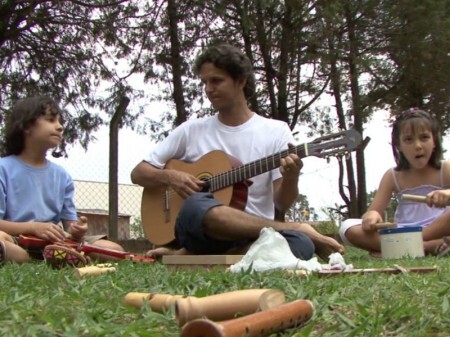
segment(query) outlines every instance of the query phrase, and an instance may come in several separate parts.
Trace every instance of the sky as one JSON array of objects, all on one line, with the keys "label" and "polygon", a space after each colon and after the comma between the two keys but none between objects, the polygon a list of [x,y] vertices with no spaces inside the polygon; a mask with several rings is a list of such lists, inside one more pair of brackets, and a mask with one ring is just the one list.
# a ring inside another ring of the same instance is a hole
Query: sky
[{"label": "sky", "polygon": [[[329,162],[325,159],[314,157],[305,157],[303,161],[302,175],[299,180],[299,187],[300,193],[306,195],[310,206],[314,208],[318,214],[320,219],[325,216],[321,209],[343,204],[338,191],[338,163],[336,158],[331,158]],[[98,139],[90,144],[87,152],[79,146],[68,147],[68,158],[51,159],[66,168],[74,180],[108,182],[109,150],[109,131],[108,127],[103,127],[94,135]],[[367,191],[370,192],[378,188],[379,182],[384,172],[395,165],[390,145],[391,128],[387,120],[387,113],[378,112],[365,126],[364,137],[370,137],[370,141],[365,150],[365,160]],[[120,184],[131,184],[130,172],[154,146],[149,136],[138,134],[130,129],[125,128],[119,131],[119,167],[118,180]],[[315,138],[308,138],[304,135],[298,134],[296,137],[300,143],[313,141]],[[444,136],[444,149],[450,149],[450,136]],[[450,155],[446,153],[444,158],[450,160]]]}]

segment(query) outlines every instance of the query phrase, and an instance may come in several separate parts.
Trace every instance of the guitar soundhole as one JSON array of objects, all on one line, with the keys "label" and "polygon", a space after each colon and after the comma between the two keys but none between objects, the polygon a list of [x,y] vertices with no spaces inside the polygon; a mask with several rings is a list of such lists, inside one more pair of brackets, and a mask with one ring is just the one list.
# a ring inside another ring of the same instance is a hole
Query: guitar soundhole
[{"label": "guitar soundhole", "polygon": [[206,180],[202,179],[202,181],[206,182],[205,183],[201,191],[202,192],[206,192],[204,193],[210,192],[210,184],[209,180],[205,179]]},{"label": "guitar soundhole", "polygon": [[197,174],[197,178],[205,183],[201,191],[202,192],[206,192],[204,193],[210,192],[210,186],[211,188],[210,179],[212,176],[212,174],[211,173],[203,172],[198,175]]}]

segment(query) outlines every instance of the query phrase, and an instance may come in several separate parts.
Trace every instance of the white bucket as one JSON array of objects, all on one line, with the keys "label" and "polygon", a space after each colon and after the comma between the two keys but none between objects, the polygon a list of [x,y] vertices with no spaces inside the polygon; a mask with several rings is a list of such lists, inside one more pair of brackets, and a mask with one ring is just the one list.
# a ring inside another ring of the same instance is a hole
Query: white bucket
[{"label": "white bucket", "polygon": [[396,259],[406,257],[424,257],[424,251],[422,233],[422,227],[403,227],[399,228],[383,229],[379,231],[381,244],[381,250],[382,258],[389,259]]}]

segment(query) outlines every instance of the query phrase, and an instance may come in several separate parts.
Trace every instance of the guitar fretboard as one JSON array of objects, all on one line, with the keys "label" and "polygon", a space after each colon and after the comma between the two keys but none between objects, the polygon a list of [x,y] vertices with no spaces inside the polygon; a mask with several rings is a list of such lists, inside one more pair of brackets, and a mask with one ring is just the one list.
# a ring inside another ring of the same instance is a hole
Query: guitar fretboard
[{"label": "guitar fretboard", "polygon": [[281,164],[281,159],[292,153],[296,154],[301,158],[302,158],[308,155],[308,149],[307,144],[302,144],[288,149],[278,153],[246,164],[232,169],[226,172],[215,175],[208,179],[209,191],[214,192],[264,173],[279,167]]}]

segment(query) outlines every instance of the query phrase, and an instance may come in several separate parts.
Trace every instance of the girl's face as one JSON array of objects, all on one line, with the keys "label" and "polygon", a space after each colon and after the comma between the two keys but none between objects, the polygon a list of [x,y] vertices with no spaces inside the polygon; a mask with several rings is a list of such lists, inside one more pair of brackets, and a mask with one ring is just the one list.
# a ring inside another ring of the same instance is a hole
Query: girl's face
[{"label": "girl's face", "polygon": [[429,127],[423,123],[411,122],[405,122],[400,130],[399,141],[399,150],[407,160],[412,168],[420,169],[426,167],[434,150],[435,146],[433,135]]},{"label": "girl's face", "polygon": [[26,130],[25,134],[27,139],[28,144],[37,146],[42,148],[49,149],[57,147],[60,143],[62,139],[63,135],[63,127],[61,123],[59,114],[54,115],[50,111],[50,109],[47,109],[46,113],[37,118],[36,122],[32,126]]}]

